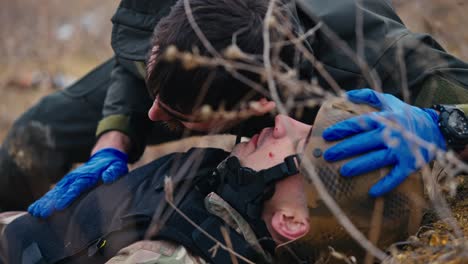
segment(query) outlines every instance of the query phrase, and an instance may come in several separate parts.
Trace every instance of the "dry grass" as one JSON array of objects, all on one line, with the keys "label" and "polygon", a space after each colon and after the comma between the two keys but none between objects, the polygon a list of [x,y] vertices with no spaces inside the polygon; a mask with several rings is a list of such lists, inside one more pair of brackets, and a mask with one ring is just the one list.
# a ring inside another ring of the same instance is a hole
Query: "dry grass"
[{"label": "dry grass", "polygon": [[410,237],[407,241],[398,243],[401,247],[395,247],[391,250],[392,254],[392,258],[384,263],[420,264],[431,263],[444,263],[457,264],[468,263],[468,252],[466,252],[467,244],[466,237],[468,237],[468,183],[465,175],[465,182],[462,182],[459,188],[457,196],[451,199],[451,208],[454,216],[463,233],[464,238],[460,239],[455,238],[453,234],[453,229],[442,220],[434,220],[428,217],[427,224],[421,227],[419,232],[414,236]]},{"label": "dry grass", "polygon": [[[3,36],[0,40],[0,94],[0,139],[4,137],[7,129],[18,116],[41,97],[53,91],[50,87],[27,87],[7,86],[10,80],[28,79],[33,71],[62,72],[77,77],[82,75],[112,54],[109,44],[111,24],[109,20],[118,3],[118,0],[106,0],[96,1],[88,0],[74,1],[44,0],[40,1],[28,0],[0,1],[0,32]],[[414,31],[431,33],[447,50],[468,61],[468,32],[465,28],[467,24],[468,2],[461,0],[421,0],[405,1],[399,0],[394,2],[400,15],[409,28]],[[461,241],[452,237],[450,228],[442,221],[437,221],[410,239],[407,246],[393,250],[393,260],[405,263],[468,263],[467,253],[459,251]],[[230,149],[234,141],[233,136],[217,136],[213,138],[193,138],[180,142],[173,142],[157,147],[148,148],[140,162],[136,166],[146,163],[171,151],[183,151],[192,146],[215,146]],[[452,210],[466,237],[468,233],[468,210],[467,187],[463,186],[459,197],[452,204]],[[57,39],[57,31],[65,24],[70,24],[75,28],[71,37],[65,40]],[[87,28],[86,23],[87,19],[94,19],[96,25],[92,30]]]},{"label": "dry grass", "polygon": [[468,18],[466,15],[468,11],[468,2],[464,0],[393,0],[398,13],[404,22],[412,31],[419,32],[423,32],[431,34],[442,46],[453,54],[468,62],[468,31],[465,27],[468,22]]}]

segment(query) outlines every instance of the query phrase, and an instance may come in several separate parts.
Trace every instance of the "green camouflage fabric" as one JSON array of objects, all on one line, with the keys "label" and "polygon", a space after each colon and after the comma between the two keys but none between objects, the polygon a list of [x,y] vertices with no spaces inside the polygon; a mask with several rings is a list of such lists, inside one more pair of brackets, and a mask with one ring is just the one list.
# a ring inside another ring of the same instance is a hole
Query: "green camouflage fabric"
[{"label": "green camouflage fabric", "polygon": [[249,224],[241,215],[216,193],[212,192],[205,197],[205,207],[210,213],[215,215],[222,219],[223,221],[237,232],[243,236],[247,243],[251,245],[253,249],[263,257],[267,262],[271,262],[271,257],[265,252],[261,246],[258,241],[259,241]]},{"label": "green camouflage fabric", "polygon": [[184,246],[175,244],[167,241],[155,241],[143,240],[132,244],[129,246],[120,250],[117,255],[110,259],[107,264],[159,264],[207,264],[202,258],[194,256],[186,250]]}]

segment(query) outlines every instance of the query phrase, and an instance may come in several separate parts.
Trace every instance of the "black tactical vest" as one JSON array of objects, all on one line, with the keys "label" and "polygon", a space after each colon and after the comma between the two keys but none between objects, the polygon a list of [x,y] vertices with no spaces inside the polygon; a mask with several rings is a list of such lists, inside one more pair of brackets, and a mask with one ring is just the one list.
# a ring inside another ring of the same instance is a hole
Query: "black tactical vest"
[{"label": "black tactical vest", "polygon": [[[169,216],[153,239],[164,239],[180,243],[195,254],[212,263],[229,263],[230,257],[226,251],[220,250],[213,259],[209,251],[215,243],[202,234],[169,207],[165,201],[164,184],[164,177],[172,174],[174,182],[178,182],[174,194],[184,194],[174,197],[178,207],[194,221],[220,241],[224,241],[219,228],[224,225],[221,219],[208,213],[203,205],[204,193],[199,192],[194,186],[202,176],[212,172],[228,153],[218,149],[192,149],[185,153],[171,154],[133,171],[112,184],[102,185],[83,196],[63,212],[56,213],[46,221],[27,215],[19,218],[7,226],[2,237],[1,246],[1,258],[8,263],[103,263],[118,252],[122,248],[132,243],[143,239],[154,216],[158,217]],[[230,230],[230,235],[236,251],[247,257],[255,257],[255,253],[235,230]],[[189,169],[186,174],[178,176],[174,169],[182,168],[187,160],[192,164],[199,162],[200,166],[197,170]],[[196,157],[196,161],[190,161],[190,157]]]}]

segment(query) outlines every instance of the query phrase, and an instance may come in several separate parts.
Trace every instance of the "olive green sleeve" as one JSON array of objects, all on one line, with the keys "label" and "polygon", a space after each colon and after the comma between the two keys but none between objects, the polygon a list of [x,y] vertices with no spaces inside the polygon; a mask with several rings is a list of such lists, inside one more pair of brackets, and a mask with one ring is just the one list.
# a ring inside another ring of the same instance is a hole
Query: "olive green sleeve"
[{"label": "olive green sleeve", "polygon": [[457,81],[451,80],[441,75],[434,74],[421,83],[420,87],[419,92],[416,96],[414,105],[421,107],[430,107],[435,104],[468,104],[468,87],[466,87]]},{"label": "olive green sleeve", "polygon": [[466,104],[457,104],[456,107],[462,111],[465,115],[466,116],[468,117],[468,103]]},{"label": "olive green sleeve", "polygon": [[131,134],[130,120],[130,116],[115,114],[117,115],[110,115],[104,118],[99,122],[98,127],[96,132],[96,136],[98,137],[103,134],[109,131],[119,131],[127,135]]}]

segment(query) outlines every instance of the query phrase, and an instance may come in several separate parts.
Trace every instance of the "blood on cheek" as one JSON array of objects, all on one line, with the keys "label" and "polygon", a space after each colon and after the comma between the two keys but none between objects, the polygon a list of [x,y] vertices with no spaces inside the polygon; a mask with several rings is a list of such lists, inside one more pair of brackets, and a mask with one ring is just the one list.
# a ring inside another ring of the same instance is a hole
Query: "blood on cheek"
[{"label": "blood on cheek", "polygon": [[268,155],[271,159],[272,158],[274,157],[274,154],[271,152],[269,152]]}]

